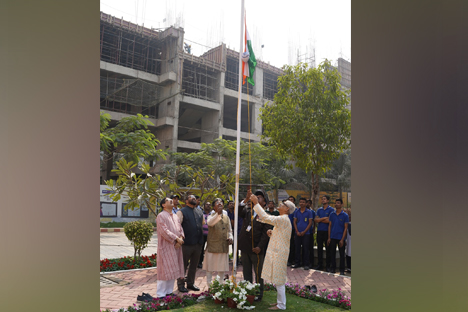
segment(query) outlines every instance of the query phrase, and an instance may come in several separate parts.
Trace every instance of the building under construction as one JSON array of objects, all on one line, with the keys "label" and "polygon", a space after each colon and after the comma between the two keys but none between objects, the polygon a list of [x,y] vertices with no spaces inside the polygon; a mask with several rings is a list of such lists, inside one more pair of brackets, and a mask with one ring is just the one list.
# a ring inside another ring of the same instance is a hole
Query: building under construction
[{"label": "building under construction", "polygon": [[[222,44],[197,57],[184,51],[184,29],[171,27],[163,30],[149,29],[101,12],[100,17],[100,109],[111,115],[113,123],[128,115],[140,113],[148,116],[154,125],[151,130],[161,142],[158,148],[181,152],[187,152],[199,150],[202,143],[209,143],[220,137],[231,140],[236,140],[239,67],[239,53]],[[261,123],[258,119],[260,107],[272,100],[277,90],[277,78],[282,74],[282,70],[259,60],[254,75],[255,87],[245,84],[242,88],[242,106],[241,139],[248,139],[249,135],[253,142],[259,142],[262,129]],[[101,179],[111,179],[112,164],[107,164],[101,168]]]}]

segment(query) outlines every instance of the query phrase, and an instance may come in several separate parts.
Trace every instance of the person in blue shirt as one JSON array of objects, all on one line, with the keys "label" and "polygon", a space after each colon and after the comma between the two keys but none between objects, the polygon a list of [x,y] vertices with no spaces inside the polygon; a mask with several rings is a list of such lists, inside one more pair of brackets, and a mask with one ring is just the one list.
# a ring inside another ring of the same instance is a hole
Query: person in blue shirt
[{"label": "person in blue shirt", "polygon": [[327,245],[329,245],[330,252],[331,256],[331,268],[330,273],[335,273],[336,265],[336,248],[338,244],[338,246],[340,257],[340,275],[345,275],[345,239],[346,239],[349,220],[348,214],[341,209],[343,202],[341,198],[336,199],[335,206],[336,211],[331,213],[329,217],[329,230],[328,228],[329,237],[327,241]]},{"label": "person in blue shirt", "polygon": [[[290,252],[287,264],[287,266],[292,266],[290,265],[295,264],[295,238],[294,219],[294,213],[288,215],[291,223],[292,231],[290,241]],[[295,199],[293,196],[289,196],[288,200],[292,202],[295,206]],[[284,200],[283,203],[285,202]]]},{"label": "person in blue shirt", "polygon": [[309,267],[314,267],[314,259],[315,255],[314,250],[314,236],[316,228],[315,222],[316,212],[313,210],[312,205],[312,200],[308,199],[306,202],[306,208],[310,210],[313,215],[313,220],[312,225],[309,231],[310,235],[310,239],[309,252],[310,253],[309,260]]},{"label": "person in blue shirt", "polygon": [[[309,259],[310,233],[309,231],[314,221],[314,217],[312,212],[306,208],[306,198],[300,198],[299,203],[300,208],[294,212],[294,222],[293,222],[295,233],[295,248],[296,254],[295,256],[296,264],[291,267],[294,268],[298,268],[304,265],[304,270],[309,270]],[[302,251],[302,257],[300,256]],[[302,265],[301,264],[301,258],[302,260]]]},{"label": "person in blue shirt", "polygon": [[201,201],[200,197],[196,195],[195,196],[197,204],[196,208],[200,209],[201,211],[205,210],[200,206]]},{"label": "person in blue shirt", "polygon": [[170,198],[171,199],[173,200],[173,205],[172,212],[173,214],[177,214],[177,212],[181,209],[177,206],[179,206],[179,199],[180,199],[179,195],[175,194],[173,195],[171,195]]},{"label": "person in blue shirt", "polygon": [[330,271],[331,259],[330,252],[327,243],[328,238],[329,238],[328,234],[329,218],[330,213],[334,211],[332,207],[328,205],[330,198],[327,194],[321,197],[322,203],[322,207],[318,208],[316,212],[315,222],[317,223],[317,234],[316,238],[317,242],[317,247],[318,265],[313,270],[323,270],[323,251],[324,245],[326,250],[326,264],[325,271]]}]

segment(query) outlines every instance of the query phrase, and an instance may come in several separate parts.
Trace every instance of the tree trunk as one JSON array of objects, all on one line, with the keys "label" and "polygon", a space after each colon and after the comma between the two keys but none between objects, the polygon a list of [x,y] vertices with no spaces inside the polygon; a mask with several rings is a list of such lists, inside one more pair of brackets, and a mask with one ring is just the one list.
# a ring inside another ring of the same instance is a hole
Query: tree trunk
[{"label": "tree trunk", "polygon": [[320,176],[316,175],[316,184],[314,194],[315,192],[315,197],[317,205],[316,205],[315,209],[318,209],[318,202],[320,190],[319,177]]},{"label": "tree trunk", "polygon": [[104,155],[105,162],[103,168],[105,171],[104,176],[103,174],[104,181],[110,180],[111,176],[111,172],[113,168],[113,160],[112,153],[109,153]]},{"label": "tree trunk", "polygon": [[311,195],[312,205],[313,209],[316,210],[317,208],[317,197],[319,193],[319,177],[312,172],[311,176],[312,180],[312,197]]}]

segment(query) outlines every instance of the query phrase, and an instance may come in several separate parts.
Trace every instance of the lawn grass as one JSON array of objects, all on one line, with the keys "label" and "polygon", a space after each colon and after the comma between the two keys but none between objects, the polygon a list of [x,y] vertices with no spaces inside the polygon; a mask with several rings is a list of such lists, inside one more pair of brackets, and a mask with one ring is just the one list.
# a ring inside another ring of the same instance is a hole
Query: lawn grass
[{"label": "lawn grass", "polygon": [[[100,228],[123,228],[124,226],[127,222],[117,222],[111,221],[113,222],[106,222],[108,223],[101,222],[100,224]],[[155,223],[152,223],[154,228],[156,226]]]},{"label": "lawn grass", "polygon": [[[307,299],[294,295],[286,293],[286,300],[287,310],[294,311],[319,311],[338,312],[345,311],[347,310],[326,304]],[[238,309],[231,309],[227,307],[227,303],[221,304],[217,304],[212,300],[206,300],[201,303],[185,308],[173,310],[176,311],[192,312],[213,311],[230,310],[234,311]],[[276,302],[277,296],[277,291],[264,291],[263,301],[255,303],[256,308],[250,311],[269,311],[270,303]]]}]

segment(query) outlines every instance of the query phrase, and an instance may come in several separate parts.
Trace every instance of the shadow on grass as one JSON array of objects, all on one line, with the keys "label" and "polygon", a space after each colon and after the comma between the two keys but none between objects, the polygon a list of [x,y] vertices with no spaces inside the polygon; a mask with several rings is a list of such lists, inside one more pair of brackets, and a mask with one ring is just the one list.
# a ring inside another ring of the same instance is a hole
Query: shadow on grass
[{"label": "shadow on grass", "polygon": [[[287,310],[292,311],[299,311],[303,312],[308,311],[321,311],[336,312],[347,311],[347,310],[303,298],[290,294],[286,294],[287,302],[286,301]],[[210,300],[185,308],[173,310],[176,311],[193,312],[212,311],[212,312],[216,311],[229,310],[235,311],[239,309],[231,309],[227,307],[227,304],[215,304],[213,300]],[[276,302],[277,296],[277,291],[265,291],[262,302],[256,302],[255,304],[256,308],[250,311],[269,311],[270,303]]]}]

